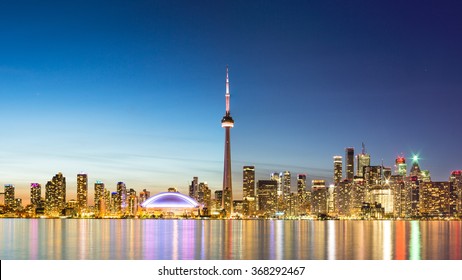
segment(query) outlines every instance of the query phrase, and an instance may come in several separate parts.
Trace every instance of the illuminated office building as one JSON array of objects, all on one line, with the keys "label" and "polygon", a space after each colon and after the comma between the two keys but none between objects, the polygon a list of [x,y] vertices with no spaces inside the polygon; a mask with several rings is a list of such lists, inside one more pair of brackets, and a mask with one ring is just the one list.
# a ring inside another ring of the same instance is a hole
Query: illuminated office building
[{"label": "illuminated office building", "polygon": [[406,212],[410,207],[410,197],[404,181],[404,176],[400,175],[392,175],[389,180],[389,185],[392,190],[393,194],[393,218],[406,218]]},{"label": "illuminated office building", "polygon": [[137,192],[133,189],[130,189],[127,194],[127,206],[128,210],[127,211],[130,216],[134,216],[137,214],[138,208],[138,199],[136,193]]},{"label": "illuminated office building", "polygon": [[285,205],[287,200],[288,201],[291,194],[291,174],[289,171],[285,171],[280,174],[281,182],[281,186],[283,194],[283,202]]},{"label": "illuminated office building", "polygon": [[189,196],[194,199],[197,199],[198,192],[198,188],[199,182],[198,177],[193,177],[193,181],[192,179],[190,186],[189,184]]},{"label": "illuminated office building", "polygon": [[41,185],[37,183],[31,183],[30,192],[30,203],[36,207],[42,207],[41,204]]},{"label": "illuminated office building", "polygon": [[276,180],[259,180],[257,184],[257,198],[258,212],[260,216],[267,217],[271,217],[275,216],[277,209],[277,189],[278,185]]},{"label": "illuminated office building", "polygon": [[346,179],[350,181],[353,181],[354,175],[354,148],[352,147],[350,147],[345,149],[345,154],[346,154],[345,158],[346,160],[345,165],[346,163],[345,169],[346,175]]},{"label": "illuminated office building", "polygon": [[328,192],[326,186],[325,180],[312,180],[311,195],[311,212],[312,214],[320,216],[327,215],[328,211]]},{"label": "illuminated office building", "polygon": [[66,206],[66,179],[62,173],[58,173],[53,177],[51,181],[48,181],[45,187],[45,213],[50,216],[59,216]]},{"label": "illuminated office building", "polygon": [[243,169],[243,197],[244,199],[248,197],[255,197],[255,167],[253,166],[244,166]]},{"label": "illuminated office building", "polygon": [[394,198],[392,190],[389,186],[385,185],[384,186],[376,185],[370,188],[371,205],[374,204],[380,204],[381,206],[384,210],[384,214],[387,215],[391,216],[393,215],[394,205]]},{"label": "illuminated office building", "polygon": [[144,190],[140,192],[139,197],[140,201],[139,199],[140,204],[147,200],[150,196],[150,191],[145,190],[147,189],[142,189]]},{"label": "illuminated office building", "polygon": [[457,170],[452,172],[450,178],[449,177],[450,187],[451,196],[450,207],[450,212],[451,216],[456,216],[462,217],[462,170]]},{"label": "illuminated office building", "polygon": [[352,195],[352,185],[353,183],[346,180],[344,181],[340,182],[335,186],[334,191],[334,205],[335,213],[340,216],[343,217],[347,217],[351,215]]},{"label": "illuminated office building", "polygon": [[124,182],[118,182],[117,185],[117,202],[116,200],[117,206],[117,211],[122,214],[125,214],[127,210],[127,191],[126,186]]},{"label": "illuminated office building", "polygon": [[420,209],[422,217],[435,218],[441,218],[450,216],[450,182],[422,182],[421,187],[420,193],[421,199]]},{"label": "illuminated office building", "polygon": [[396,170],[395,171],[396,175],[400,175],[404,177],[408,176],[407,175],[407,168],[406,161],[404,156],[398,156],[395,161],[395,166]]},{"label": "illuminated office building", "polygon": [[16,209],[15,194],[15,189],[14,185],[10,184],[6,184],[5,186],[4,184],[4,204],[5,206],[10,208],[10,210],[14,210]]},{"label": "illuminated office building", "polygon": [[77,174],[77,202],[79,211],[84,211],[87,207],[87,203],[88,183],[88,179],[87,174]]},{"label": "illuminated office building", "polygon": [[297,192],[299,208],[299,215],[303,215],[307,213],[308,208],[310,204],[308,200],[306,185],[306,181],[307,175],[305,174],[298,174],[297,177]]},{"label": "illuminated office building", "polygon": [[101,212],[102,205],[104,200],[104,196],[105,186],[103,182],[101,181],[96,181],[94,185],[94,201],[95,207],[98,212]]},{"label": "illuminated office building", "polygon": [[335,186],[337,186],[342,180],[342,167],[343,163],[342,160],[342,156],[335,156],[333,157],[334,163],[334,176],[333,181]]},{"label": "illuminated office building", "polygon": [[199,191],[198,192],[198,197],[197,202],[202,205],[202,207],[207,209],[211,209],[211,191],[206,182],[201,182],[198,187]]},{"label": "illuminated office building", "polygon": [[362,153],[357,155],[357,169],[356,176],[361,177],[365,176],[363,175],[364,167],[369,166],[370,166],[370,155],[366,153],[365,146],[363,142],[362,147]]}]

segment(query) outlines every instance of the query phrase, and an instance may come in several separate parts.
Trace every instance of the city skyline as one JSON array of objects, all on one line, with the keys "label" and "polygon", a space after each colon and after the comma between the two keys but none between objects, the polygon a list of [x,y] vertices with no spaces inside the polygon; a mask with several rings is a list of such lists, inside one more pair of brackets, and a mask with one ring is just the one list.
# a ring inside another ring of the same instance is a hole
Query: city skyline
[{"label": "city skyline", "polygon": [[1,46],[0,83],[1,106],[5,113],[0,122],[4,135],[0,143],[0,185],[15,184],[17,196],[28,197],[31,183],[46,184],[55,173],[62,172],[67,178],[68,189],[77,190],[76,173],[88,173],[89,190],[98,179],[112,190],[122,180],[129,187],[157,192],[173,186],[186,189],[193,175],[205,179],[213,190],[222,186],[222,131],[217,120],[222,116],[223,72],[225,65],[230,65],[233,93],[233,116],[238,124],[233,130],[233,182],[235,195],[242,191],[241,166],[255,165],[258,179],[275,171],[290,170],[293,175],[307,173],[309,178],[332,180],[332,155],[344,155],[344,148],[352,146],[358,151],[361,143],[366,143],[372,164],[393,167],[395,158],[402,153],[408,158],[420,153],[422,168],[430,170],[435,181],[447,180],[451,171],[462,168],[457,140],[462,134],[457,128],[459,117],[457,104],[462,101],[460,75],[462,39],[456,2],[435,3],[365,3],[355,2],[309,3],[295,1],[289,6],[281,2],[208,2],[205,9],[180,1],[174,3],[150,2],[127,3],[116,1],[110,6],[102,2],[73,4],[50,1],[42,5],[30,3],[30,12],[20,2],[2,4],[0,20],[6,43]]}]

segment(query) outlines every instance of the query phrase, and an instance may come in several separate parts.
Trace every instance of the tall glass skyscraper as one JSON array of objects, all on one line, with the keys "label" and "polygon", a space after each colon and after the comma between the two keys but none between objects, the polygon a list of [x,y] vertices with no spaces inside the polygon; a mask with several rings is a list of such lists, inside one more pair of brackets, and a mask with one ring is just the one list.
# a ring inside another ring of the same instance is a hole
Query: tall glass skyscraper
[{"label": "tall glass skyscraper", "polygon": [[353,181],[354,177],[354,148],[352,147],[350,147],[345,149],[345,153],[346,163],[345,161],[346,166],[345,170],[346,174],[346,179],[350,180],[348,181]]}]

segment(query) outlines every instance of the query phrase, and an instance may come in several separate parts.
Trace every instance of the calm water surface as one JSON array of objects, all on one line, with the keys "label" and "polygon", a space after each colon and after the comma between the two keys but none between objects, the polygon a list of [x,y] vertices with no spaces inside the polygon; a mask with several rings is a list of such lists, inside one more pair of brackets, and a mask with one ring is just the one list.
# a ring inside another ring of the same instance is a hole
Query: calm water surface
[{"label": "calm water surface", "polygon": [[326,221],[242,220],[141,220],[129,219],[113,220],[57,219],[0,219],[0,259],[129,259],[165,260],[183,259],[304,259],[313,260],[336,259],[396,259],[400,260],[411,259],[462,259],[462,221]]}]

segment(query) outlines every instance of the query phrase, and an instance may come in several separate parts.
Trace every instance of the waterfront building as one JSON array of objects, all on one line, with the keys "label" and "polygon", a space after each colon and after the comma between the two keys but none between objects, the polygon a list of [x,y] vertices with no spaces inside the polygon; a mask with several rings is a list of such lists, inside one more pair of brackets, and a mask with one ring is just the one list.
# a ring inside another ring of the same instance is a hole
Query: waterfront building
[{"label": "waterfront building", "polygon": [[371,187],[370,192],[370,198],[371,196],[370,204],[373,205],[380,205],[383,210],[383,214],[389,216],[393,216],[394,204],[394,198],[392,189],[387,185],[376,185]]},{"label": "waterfront building", "polygon": [[[150,196],[150,191],[147,191],[146,189],[142,189],[144,190],[140,192],[139,197],[139,202],[140,204],[147,200]],[[175,191],[176,193],[176,188]]]},{"label": "waterfront building", "polygon": [[41,196],[41,185],[38,183],[31,183],[30,190],[30,203],[36,207],[42,207],[41,202],[42,201]]},{"label": "waterfront building", "polygon": [[328,194],[326,186],[325,180],[312,180],[311,195],[311,214],[316,215],[319,217],[326,216],[328,212]]},{"label": "waterfront building", "polygon": [[393,218],[406,218],[406,209],[410,208],[410,197],[405,186],[404,179],[403,175],[392,175],[389,180],[389,185],[392,191],[393,195]]},{"label": "waterfront building", "polygon": [[197,200],[199,204],[201,204],[203,208],[210,209],[211,209],[211,191],[209,188],[207,183],[205,182],[201,182],[198,186],[198,196]]},{"label": "waterfront building", "polygon": [[345,168],[346,176],[345,176],[347,180],[352,181],[353,181],[354,175],[354,148],[352,147],[350,147],[345,149],[345,157],[346,161],[345,164],[346,164]]},{"label": "waterfront building", "polygon": [[308,192],[306,188],[306,181],[307,175],[305,174],[298,174],[297,177],[297,196],[298,196],[297,200],[299,205],[298,210],[299,208],[299,215],[304,215],[306,214],[310,204],[307,195]]},{"label": "waterfront building", "polygon": [[95,182],[94,187],[94,198],[95,210],[96,210],[98,214],[100,214],[102,210],[102,204],[104,200],[104,196],[105,186],[103,182],[98,180],[98,181]]},{"label": "waterfront building", "polygon": [[462,170],[456,170],[451,173],[450,179],[449,177],[450,187],[451,198],[450,205],[450,212],[451,216],[462,217]]},{"label": "waterfront building", "polygon": [[433,218],[441,218],[450,216],[450,201],[451,203],[450,194],[450,182],[423,182],[421,185],[421,201],[420,209],[422,217]]},{"label": "waterfront building", "polygon": [[88,183],[88,179],[87,174],[82,173],[77,175],[77,200],[78,208],[79,212],[85,211],[87,207],[87,203]]},{"label": "waterfront building", "polygon": [[283,194],[282,193],[283,201],[284,202],[282,202],[284,206],[287,206],[287,202],[289,199],[291,195],[291,174],[289,171],[285,171],[280,174],[281,182],[281,187]]},{"label": "waterfront building", "polygon": [[117,204],[116,208],[118,212],[118,214],[125,214],[127,210],[127,191],[126,186],[124,182],[118,182],[117,185],[117,198],[116,202]]},{"label": "waterfront building", "polygon": [[335,156],[333,157],[334,165],[334,176],[333,181],[335,186],[337,186],[342,180],[342,167],[343,163],[342,160],[342,156]]},{"label": "waterfront building", "polygon": [[58,173],[53,177],[51,181],[48,181],[45,187],[45,213],[49,216],[55,217],[61,215],[66,206],[66,179],[62,173]]},{"label": "waterfront building", "polygon": [[258,203],[257,201],[258,208],[258,212],[259,216],[268,218],[269,217],[275,217],[277,210],[277,189],[278,185],[277,181],[273,180],[259,180],[257,184],[257,195]]},{"label": "waterfront building", "polygon": [[222,119],[221,123],[223,128],[225,128],[225,142],[224,161],[223,184],[223,193],[222,208],[225,212],[225,216],[228,218],[232,215],[233,211],[233,201],[232,182],[231,159],[230,129],[234,126],[234,121],[230,114],[230,100],[229,79],[228,66],[226,69],[226,91],[225,95],[226,103],[226,111],[225,115]]},{"label": "waterfront building", "polygon": [[15,189],[14,185],[10,184],[5,184],[4,187],[4,204],[10,212],[11,211],[15,211],[16,209],[15,193]]},{"label": "waterfront building", "polygon": [[255,167],[253,166],[243,166],[243,197],[244,199],[248,197],[255,197]]},{"label": "waterfront building", "polygon": [[405,216],[412,218],[416,218],[420,217],[421,212],[420,209],[421,204],[420,201],[420,182],[417,176],[412,176],[406,181],[406,185],[407,191],[409,195],[409,209],[406,209],[407,215]]},{"label": "waterfront building", "polygon": [[248,197],[250,196],[243,198],[243,206],[242,204],[243,209],[243,213],[244,217],[256,217],[257,214],[256,209],[256,197]]},{"label": "waterfront building", "polygon": [[136,193],[137,192],[133,189],[130,189],[127,194],[127,205],[128,211],[127,211],[130,216],[134,216],[137,214],[138,210],[138,199]]},{"label": "waterfront building", "polygon": [[344,180],[336,185],[334,191],[334,206],[336,214],[342,217],[347,217],[351,215],[352,193],[352,188],[353,182],[349,182],[348,180]]}]

